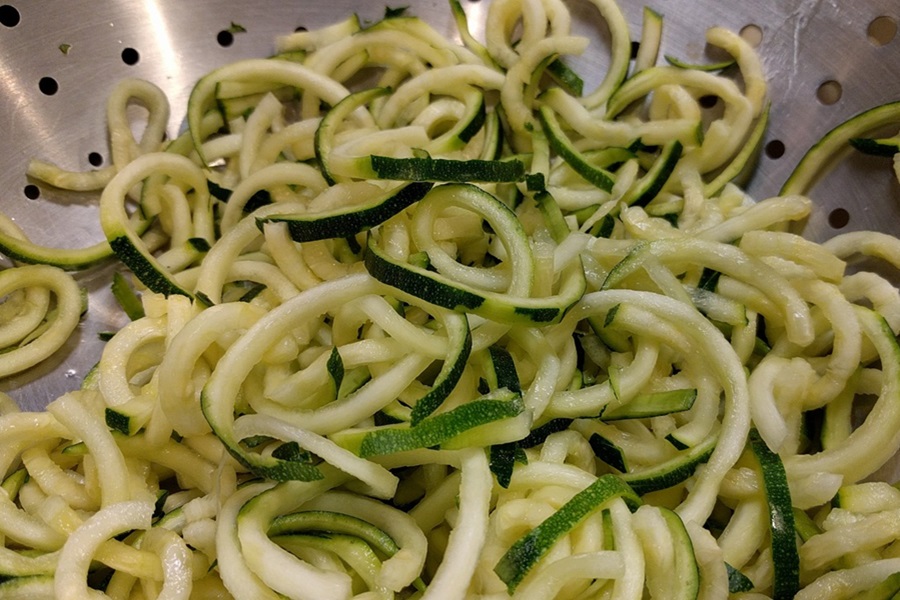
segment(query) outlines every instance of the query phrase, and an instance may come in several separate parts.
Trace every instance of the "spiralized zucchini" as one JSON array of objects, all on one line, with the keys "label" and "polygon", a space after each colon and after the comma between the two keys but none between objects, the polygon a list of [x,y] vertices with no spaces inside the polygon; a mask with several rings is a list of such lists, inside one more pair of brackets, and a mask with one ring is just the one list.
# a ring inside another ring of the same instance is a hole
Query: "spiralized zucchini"
[{"label": "spiralized zucchini", "polygon": [[[847,268],[857,254],[900,268],[900,239],[874,232],[854,232],[817,245],[790,231],[814,209],[806,194],[825,159],[849,143],[887,155],[897,139],[858,140],[869,128],[899,121],[895,105],[859,116],[812,150],[779,196],[755,202],[731,181],[748,170],[769,118],[764,73],[754,50],[735,33],[713,26],[705,39],[732,57],[714,69],[658,58],[664,18],[648,8],[638,57],[632,61],[629,25],[613,0],[591,2],[612,35],[605,77],[590,91],[570,65],[573,55],[599,52],[570,31],[572,16],[560,0],[493,0],[484,43],[470,35],[461,3],[449,0],[462,45],[398,10],[365,27],[354,17],[320,30],[279,37],[276,55],[227,65],[201,78],[190,95],[184,135],[167,141],[168,101],[154,85],[129,79],[115,88],[107,108],[113,164],[98,172],[72,174],[35,159],[28,174],[58,188],[98,191],[105,244],[73,251],[39,247],[4,217],[0,224],[0,251],[17,264],[0,272],[0,378],[28,369],[58,350],[78,324],[82,296],[68,271],[87,268],[114,254],[133,275],[115,282],[114,293],[133,321],[113,335],[89,378],[40,412],[24,413],[0,394],[0,597],[44,598],[433,599],[667,599],[895,597],[900,588],[900,490],[886,482],[867,481],[900,450],[900,291],[879,271]],[[144,103],[151,117],[136,141],[124,107]],[[706,96],[719,98],[720,111],[701,108]]]}]

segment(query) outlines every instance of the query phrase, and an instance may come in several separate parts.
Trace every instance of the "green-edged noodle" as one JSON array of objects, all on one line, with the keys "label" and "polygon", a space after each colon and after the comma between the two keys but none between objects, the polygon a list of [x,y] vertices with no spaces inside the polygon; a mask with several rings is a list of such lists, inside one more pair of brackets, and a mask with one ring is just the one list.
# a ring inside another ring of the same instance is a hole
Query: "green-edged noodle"
[{"label": "green-edged noodle", "polygon": [[772,549],[772,556],[774,571],[773,600],[791,600],[800,588],[800,560],[797,545],[792,503],[790,491],[784,466],[779,455],[770,450],[757,431],[753,429],[750,434],[750,446],[760,465],[769,513],[769,521]]},{"label": "green-edged noodle", "polygon": [[512,594],[527,574],[560,538],[569,532],[591,514],[599,510],[608,502],[616,498],[623,498],[631,509],[635,509],[641,502],[638,496],[620,477],[613,475],[603,475],[585,489],[575,495],[557,511],[528,533],[514,543],[495,566],[494,570],[507,586],[508,593]]}]

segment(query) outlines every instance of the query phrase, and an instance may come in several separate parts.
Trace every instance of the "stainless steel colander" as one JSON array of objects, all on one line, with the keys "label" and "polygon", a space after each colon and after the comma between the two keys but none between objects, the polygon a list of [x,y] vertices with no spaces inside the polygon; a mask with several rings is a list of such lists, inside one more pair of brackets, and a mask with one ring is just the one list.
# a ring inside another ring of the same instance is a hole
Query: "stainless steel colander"
[{"label": "stainless steel colander", "polygon": [[[189,88],[200,75],[226,62],[271,54],[274,37],[300,27],[317,28],[356,12],[366,20],[380,18],[384,4],[359,0],[189,0],[0,0],[0,41],[0,209],[15,219],[35,241],[63,247],[83,246],[100,240],[96,197],[66,193],[36,185],[24,175],[29,158],[39,157],[71,169],[86,170],[106,162],[105,99],[115,82],[128,76],[149,79],[167,92],[173,107],[170,135],[179,131]],[[642,7],[647,3],[665,16],[662,52],[692,61],[705,61],[704,30],[714,24],[758,34],[759,48],[769,80],[773,115],[757,170],[747,189],[759,199],[775,194],[800,157],[823,133],[850,115],[875,105],[900,98],[900,3],[896,0],[620,0],[635,36],[639,36]],[[852,156],[814,188],[816,207],[804,234],[820,241],[840,231],[875,229],[900,235],[900,191],[885,160]],[[91,293],[89,315],[65,349],[41,366],[0,382],[0,390],[9,391],[24,409],[39,409],[63,392],[77,387],[103,350],[97,332],[114,330],[124,324],[107,291],[110,268],[79,274],[80,283]],[[597,81],[605,68],[606,31],[587,0],[569,2],[579,20],[576,31],[595,40],[577,69]],[[450,36],[455,28],[444,0],[403,0],[410,10]],[[462,0],[477,38],[481,36],[488,0]]]}]

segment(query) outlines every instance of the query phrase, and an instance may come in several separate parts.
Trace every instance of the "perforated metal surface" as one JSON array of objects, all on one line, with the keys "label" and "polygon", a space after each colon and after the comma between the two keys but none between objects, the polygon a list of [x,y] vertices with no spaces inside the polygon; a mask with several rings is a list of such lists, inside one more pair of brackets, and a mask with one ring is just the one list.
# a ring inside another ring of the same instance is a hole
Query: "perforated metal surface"
[{"label": "perforated metal surface", "polygon": [[[191,85],[202,74],[219,65],[242,58],[266,56],[272,52],[274,37],[300,27],[317,28],[357,11],[365,20],[381,17],[384,5],[360,0],[256,0],[247,3],[230,0],[8,0],[0,6],[0,116],[3,149],[0,153],[0,206],[37,241],[63,247],[81,246],[101,240],[94,195],[68,194],[36,185],[24,175],[29,158],[40,157],[71,169],[87,169],[106,162],[105,97],[117,80],[137,76],[154,82],[169,94],[173,110],[169,133],[176,134]],[[717,0],[620,0],[637,39],[643,5],[649,4],[665,15],[663,52],[696,62],[705,59],[704,30],[716,24],[740,30],[751,24],[762,33],[759,48],[770,83],[773,116],[763,155],[748,190],[758,199],[775,194],[804,151],[827,130],[858,111],[900,97],[900,36],[896,32],[900,9],[897,0],[779,0],[728,2]],[[815,188],[816,211],[807,224],[806,235],[819,241],[843,230],[874,229],[900,234],[900,192],[886,161],[857,158],[846,161]],[[0,383],[25,408],[38,408],[65,391],[76,387],[103,350],[96,333],[121,327],[122,319],[112,307],[108,292],[108,267],[79,275],[80,282],[90,290],[90,314],[65,350],[43,365]],[[596,81],[605,68],[605,31],[589,1],[569,1],[579,20],[578,31],[596,39],[577,69]],[[451,36],[453,28],[448,6],[441,0],[405,0],[402,4]],[[489,0],[463,0],[476,36],[480,38]],[[826,92],[838,89],[840,98],[831,104]]]}]

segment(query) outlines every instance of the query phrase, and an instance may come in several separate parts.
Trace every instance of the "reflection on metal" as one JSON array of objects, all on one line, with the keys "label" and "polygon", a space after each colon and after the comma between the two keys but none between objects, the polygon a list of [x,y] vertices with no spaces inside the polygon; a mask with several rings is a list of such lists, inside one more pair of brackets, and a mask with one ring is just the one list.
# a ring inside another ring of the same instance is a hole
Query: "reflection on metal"
[{"label": "reflection on metal", "polygon": [[[18,24],[0,24],[0,129],[4,141],[0,162],[0,207],[37,241],[60,246],[79,246],[100,240],[95,197],[72,195],[42,188],[40,200],[27,200],[25,170],[29,157],[40,157],[72,169],[90,169],[89,154],[99,151],[107,161],[104,122],[105,98],[115,81],[131,76],[149,79],[167,92],[173,106],[169,134],[177,134],[191,83],[208,70],[236,59],[270,55],[275,37],[301,26],[316,28],[355,12],[369,21],[381,17],[385,4],[356,0],[256,0],[247,3],[228,0],[120,0],[112,3],[87,0],[4,0],[21,13]],[[704,30],[718,24],[738,31],[752,24],[763,34],[758,48],[771,83],[772,121],[765,142],[783,142],[783,152],[763,153],[748,189],[756,199],[775,194],[795,163],[815,140],[841,120],[867,107],[900,98],[900,36],[896,36],[896,0],[853,2],[786,0],[765,2],[706,0],[621,0],[635,37],[639,36],[642,7],[647,3],[665,15],[663,52],[693,62],[713,59],[705,54]],[[879,160],[852,157],[822,181],[814,191],[817,208],[806,229],[806,236],[822,240],[837,232],[828,222],[834,210],[845,209],[850,219],[841,231],[872,228],[900,233],[900,189],[891,181],[889,165]],[[15,398],[26,408],[37,408],[77,384],[103,351],[96,334],[123,325],[106,292],[109,268],[82,274],[79,281],[90,290],[90,315],[68,347],[48,365],[0,382],[0,390],[16,389]],[[605,66],[604,26],[596,21],[596,10],[588,0],[568,0],[577,19],[576,31],[595,39],[586,56],[574,63],[590,81],[598,82]],[[439,30],[454,36],[453,21],[445,0],[405,0],[412,13],[425,17]],[[490,0],[462,0],[476,36],[483,39],[483,22]],[[840,85],[841,99],[828,106],[816,98],[821,83],[832,80]],[[246,28],[225,48],[218,43],[216,36],[234,23]],[[47,96],[37,87],[41,77],[51,77],[60,85],[57,93]],[[137,49],[140,59],[132,66],[121,60],[124,48]]]}]

